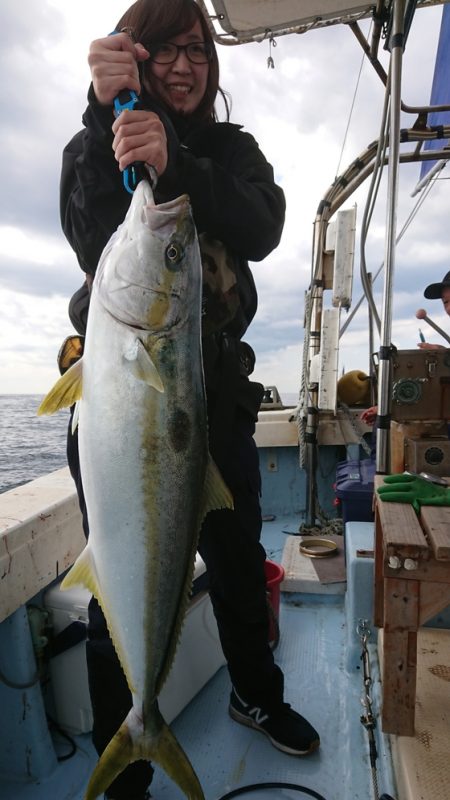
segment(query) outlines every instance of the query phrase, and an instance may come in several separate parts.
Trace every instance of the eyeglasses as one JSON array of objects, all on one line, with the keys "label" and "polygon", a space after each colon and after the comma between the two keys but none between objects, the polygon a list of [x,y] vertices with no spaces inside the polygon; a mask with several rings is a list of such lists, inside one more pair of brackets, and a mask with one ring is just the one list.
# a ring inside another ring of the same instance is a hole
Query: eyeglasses
[{"label": "eyeglasses", "polygon": [[210,44],[203,42],[195,42],[184,45],[179,45],[170,42],[166,43],[160,43],[149,46],[150,57],[155,63],[162,64],[167,64],[174,63],[178,58],[180,51],[184,51],[189,61],[196,64],[202,64],[211,61],[212,57],[212,50]]}]

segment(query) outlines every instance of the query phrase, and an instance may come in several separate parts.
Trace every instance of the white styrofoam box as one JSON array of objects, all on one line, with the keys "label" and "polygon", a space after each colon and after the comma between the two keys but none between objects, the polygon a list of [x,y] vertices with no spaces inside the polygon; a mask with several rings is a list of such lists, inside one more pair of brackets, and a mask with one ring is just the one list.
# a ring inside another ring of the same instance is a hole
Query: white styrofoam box
[{"label": "white styrofoam box", "polygon": [[339,355],[339,344],[340,308],[323,309],[322,319],[320,362],[319,393],[318,405],[321,410],[335,413],[337,400],[338,361]]},{"label": "white styrofoam box", "polygon": [[254,438],[258,447],[275,447],[298,446],[298,423],[294,412],[294,408],[279,410],[267,410],[259,412]]},{"label": "white styrofoam box", "polygon": [[352,296],[354,252],[355,246],[356,214],[356,205],[353,208],[339,211],[337,215],[336,224],[336,235],[334,264],[333,287],[332,305],[347,308],[351,307]]},{"label": "white styrofoam box", "polygon": [[[182,632],[171,671],[159,698],[160,709],[166,721],[170,723],[194,697],[225,662],[219,639],[217,627],[209,595],[205,592],[201,592],[192,599],[187,611]],[[50,669],[55,719],[61,727],[73,734],[87,733],[92,730],[92,711],[89,694],[86,662],[85,641],[50,659]],[[90,593],[85,589],[78,587],[62,592],[57,584],[46,592],[44,600],[46,608],[50,613],[55,635],[59,633],[75,620],[87,624]],[[194,581],[205,572],[205,564],[197,554]]]},{"label": "white styrofoam box", "polygon": [[326,230],[326,234],[324,248],[324,253],[328,255],[333,255],[335,250],[336,244],[336,219],[332,219],[328,224]]}]

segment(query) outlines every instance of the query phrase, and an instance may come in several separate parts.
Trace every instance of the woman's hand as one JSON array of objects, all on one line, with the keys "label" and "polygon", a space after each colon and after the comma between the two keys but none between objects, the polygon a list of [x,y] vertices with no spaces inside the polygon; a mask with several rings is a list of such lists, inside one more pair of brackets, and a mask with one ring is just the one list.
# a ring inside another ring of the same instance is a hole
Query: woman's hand
[{"label": "woman's hand", "polygon": [[167,148],[167,139],[164,127],[158,115],[149,111],[124,110],[115,121],[112,128],[114,134],[113,149],[121,171],[134,162],[142,162],[155,168],[158,176],[163,174],[167,166],[168,157]]},{"label": "woman's hand", "polygon": [[130,37],[127,33],[120,33],[92,41],[89,52],[88,61],[90,67],[94,91],[98,102],[102,105],[111,105],[121,89],[127,89],[134,90],[138,95],[141,89],[137,62],[148,60],[149,54],[142,44],[134,44]]}]

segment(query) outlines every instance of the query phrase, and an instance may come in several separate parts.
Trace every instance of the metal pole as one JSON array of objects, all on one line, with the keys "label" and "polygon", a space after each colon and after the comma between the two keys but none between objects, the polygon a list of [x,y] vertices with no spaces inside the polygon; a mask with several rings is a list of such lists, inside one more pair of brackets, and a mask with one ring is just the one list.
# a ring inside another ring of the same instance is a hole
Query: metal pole
[{"label": "metal pole", "polygon": [[389,471],[389,461],[391,390],[391,346],[393,291],[395,256],[399,165],[400,143],[400,126],[402,65],[404,41],[404,18],[405,0],[393,0],[393,23],[391,41],[390,97],[390,113],[389,154],[388,171],[388,201],[386,225],[387,229],[385,248],[385,276],[382,311],[379,359],[379,371],[376,464],[377,472],[384,474]]},{"label": "metal pole", "polygon": [[[370,393],[370,404],[373,405],[375,401],[374,367],[372,355],[374,351],[374,324],[372,310],[369,303],[368,308],[369,343],[369,366],[368,373],[370,377],[370,384],[371,388]],[[372,273],[368,272],[367,276],[368,286],[371,293],[372,291]]]},{"label": "metal pole", "polygon": [[[317,486],[316,479],[317,459],[318,397],[317,386],[312,387],[306,386],[307,404],[307,421],[305,434],[306,442],[306,508],[305,521],[307,526],[312,527],[316,524],[317,509],[316,504]],[[322,251],[323,225],[322,216],[318,214],[315,221],[314,230],[313,257],[311,283],[311,301],[312,305],[310,319],[310,347],[309,356],[310,360],[320,349],[320,333],[323,299],[323,287],[321,282],[322,270]]]}]

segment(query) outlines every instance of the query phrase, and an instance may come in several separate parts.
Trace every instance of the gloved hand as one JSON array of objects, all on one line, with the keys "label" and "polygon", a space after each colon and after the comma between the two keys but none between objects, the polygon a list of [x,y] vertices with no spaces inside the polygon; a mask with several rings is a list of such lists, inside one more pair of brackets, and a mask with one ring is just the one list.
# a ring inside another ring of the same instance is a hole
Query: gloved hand
[{"label": "gloved hand", "polygon": [[412,504],[418,514],[421,505],[450,506],[450,488],[432,483],[420,477],[406,473],[389,475],[384,478],[384,486],[379,487],[377,490],[381,500],[392,502],[407,503]]}]

